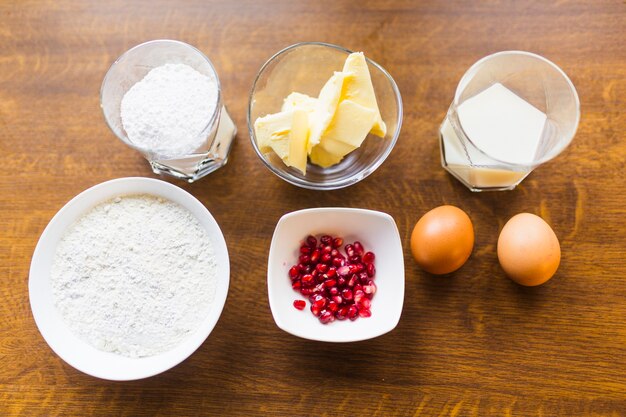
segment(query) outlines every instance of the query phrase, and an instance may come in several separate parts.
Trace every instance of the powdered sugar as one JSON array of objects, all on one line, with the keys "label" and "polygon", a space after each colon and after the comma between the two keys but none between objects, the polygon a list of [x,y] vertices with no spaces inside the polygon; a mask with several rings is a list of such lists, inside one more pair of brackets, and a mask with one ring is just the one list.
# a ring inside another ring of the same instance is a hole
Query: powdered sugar
[{"label": "powdered sugar", "polygon": [[174,158],[191,154],[205,143],[207,134],[201,134],[217,107],[218,86],[215,77],[204,75],[185,64],[166,64],[150,70],[147,75],[128,90],[121,101],[120,113],[123,126],[131,142],[143,149],[157,155],[161,158]]},{"label": "powdered sugar", "polygon": [[99,349],[130,357],[146,357],[170,350],[195,331],[209,313],[216,292],[216,262],[209,236],[196,218],[185,208],[173,202],[146,195],[127,195],[97,205],[70,227],[60,242],[55,255],[51,275],[54,301],[64,320],[77,336]]}]

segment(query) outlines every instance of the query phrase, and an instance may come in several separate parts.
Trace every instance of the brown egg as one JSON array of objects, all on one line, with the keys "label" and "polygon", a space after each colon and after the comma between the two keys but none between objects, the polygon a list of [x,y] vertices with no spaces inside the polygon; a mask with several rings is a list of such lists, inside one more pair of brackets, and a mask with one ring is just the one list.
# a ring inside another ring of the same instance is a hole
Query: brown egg
[{"label": "brown egg", "polygon": [[497,252],[499,261],[506,274],[514,281],[525,286],[534,286],[542,284],[550,279],[555,273],[559,266],[561,254],[559,242],[554,232],[542,218],[530,213],[522,213],[513,217],[506,223],[499,236],[497,247]]},{"label": "brown egg", "polygon": [[474,243],[474,233],[471,220],[464,211],[454,206],[444,205],[431,210],[421,217],[414,228],[411,237],[411,249],[413,256],[420,267],[431,274],[446,274],[454,271],[461,267],[468,259],[472,251]]}]

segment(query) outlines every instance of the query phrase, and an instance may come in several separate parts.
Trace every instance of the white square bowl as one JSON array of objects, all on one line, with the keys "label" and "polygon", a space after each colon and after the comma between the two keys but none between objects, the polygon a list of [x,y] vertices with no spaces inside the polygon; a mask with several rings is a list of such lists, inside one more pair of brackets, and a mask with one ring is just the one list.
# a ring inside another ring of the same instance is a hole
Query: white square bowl
[{"label": "white square bowl", "polygon": [[[306,339],[330,342],[350,342],[370,339],[386,333],[395,328],[401,316],[404,297],[404,261],[400,236],[395,222],[391,216],[385,213],[363,209],[343,208],[316,208],[302,210],[286,214],[279,220],[274,232],[269,253],[268,266],[268,291],[270,308],[274,319],[278,327],[287,332]],[[359,240],[367,251],[375,252],[376,277],[375,281],[378,288],[372,300],[371,310],[372,314],[369,318],[359,318],[355,321],[346,320],[323,324],[310,311],[310,304],[307,298],[292,288],[288,272],[291,266],[298,263],[299,249],[303,240],[309,235],[318,237],[325,234],[342,237],[345,244]],[[300,312],[292,305],[295,299],[304,299],[308,306]]]}]

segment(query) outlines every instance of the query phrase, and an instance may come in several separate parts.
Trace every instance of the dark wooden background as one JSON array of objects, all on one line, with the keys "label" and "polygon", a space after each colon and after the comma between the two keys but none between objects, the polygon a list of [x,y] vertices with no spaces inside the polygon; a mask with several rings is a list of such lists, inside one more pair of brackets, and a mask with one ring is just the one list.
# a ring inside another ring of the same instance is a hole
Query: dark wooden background
[{"label": "dark wooden background", "polygon": [[[422,1],[123,1],[4,1],[0,3],[0,383],[0,415],[48,416],[55,415],[195,415],[522,416],[626,416],[626,49],[626,3],[622,1],[515,1],[482,2]],[[211,58],[221,78],[226,101],[240,131],[228,166],[193,185],[173,181],[199,198],[215,216],[225,235],[232,261],[231,289],[223,314],[212,334],[196,353],[172,370],[147,380],[121,383],[102,381],[77,372],[52,353],[38,332],[29,309],[27,286],[30,259],[40,233],[57,210],[79,192],[102,181],[125,176],[154,176],[140,155],[124,146],[106,127],[99,106],[99,86],[110,63],[130,46],[156,38],[175,38],[195,45]],[[257,70],[274,52],[297,41],[326,41],[364,52],[394,75],[404,98],[405,118],[399,142],[387,161],[367,180],[341,191],[315,192],[294,187],[273,176],[256,157],[249,142],[245,116],[249,89]],[[406,292],[403,315],[396,330],[375,340],[341,345],[318,343],[295,338],[277,329],[270,314],[265,285],[268,248],[276,221],[287,211],[319,206],[363,207],[388,212],[396,219],[405,248]],[[488,54],[507,49],[529,50],[548,57],[567,72],[579,91],[583,115],[574,143],[556,159],[538,169],[514,192],[472,194],[439,166],[437,129],[452,99],[457,82],[471,63]],[[502,274],[494,251],[499,230],[510,216],[525,211],[539,214],[552,225],[561,242],[563,257],[558,273],[546,286],[528,289],[517,286]],[[415,221],[426,211],[443,203],[458,205],[470,214],[476,230],[476,246],[468,263],[451,277],[433,277],[419,270],[410,256],[408,240]]]}]

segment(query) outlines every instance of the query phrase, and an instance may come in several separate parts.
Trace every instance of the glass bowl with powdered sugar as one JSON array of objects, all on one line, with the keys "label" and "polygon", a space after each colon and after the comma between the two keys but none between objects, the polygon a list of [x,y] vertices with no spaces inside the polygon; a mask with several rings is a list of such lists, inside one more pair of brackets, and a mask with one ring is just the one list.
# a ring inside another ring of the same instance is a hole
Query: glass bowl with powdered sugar
[{"label": "glass bowl with powdered sugar", "polygon": [[225,165],[236,133],[236,128],[223,103],[219,78],[211,62],[201,51],[183,42],[172,40],[153,40],[133,47],[117,59],[108,70],[101,87],[100,101],[106,122],[115,135],[125,144],[138,151],[148,160],[154,172],[158,174],[167,174],[192,182]]}]

